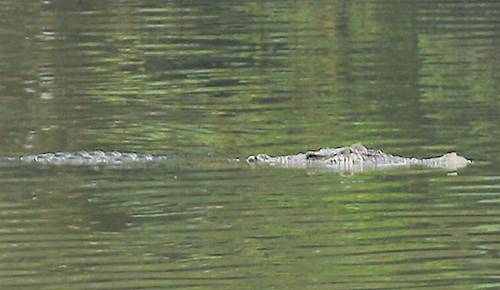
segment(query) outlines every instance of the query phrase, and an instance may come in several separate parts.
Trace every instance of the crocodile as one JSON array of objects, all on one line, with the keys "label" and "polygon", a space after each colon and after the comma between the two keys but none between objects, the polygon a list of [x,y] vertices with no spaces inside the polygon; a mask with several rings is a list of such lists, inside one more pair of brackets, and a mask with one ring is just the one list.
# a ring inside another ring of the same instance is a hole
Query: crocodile
[{"label": "crocodile", "polygon": [[447,153],[441,156],[421,159],[410,157],[404,157],[385,153],[381,150],[367,148],[360,144],[354,144],[346,147],[330,148],[323,148],[316,151],[309,151],[305,153],[299,153],[294,155],[272,156],[265,154],[261,154],[249,156],[246,161],[252,164],[268,164],[274,166],[294,168],[320,167],[335,171],[344,172],[357,172],[369,170],[393,168],[415,167],[440,168],[450,170],[455,170],[466,166],[473,162],[453,152]]},{"label": "crocodile", "polygon": [[[411,157],[402,157],[385,153],[381,150],[369,149],[360,144],[354,144],[350,146],[334,148],[323,148],[316,151],[311,151],[292,155],[272,156],[261,154],[249,156],[245,161],[250,164],[265,164],[282,167],[293,168],[304,168],[319,167],[334,171],[345,172],[356,172],[376,169],[410,167],[418,167],[440,168],[452,170],[467,166],[472,161],[458,155],[454,152],[448,153],[438,157],[420,159]],[[47,153],[21,156],[13,159],[23,162],[50,165],[115,165],[133,163],[140,163],[166,160],[168,156],[113,151],[109,152],[101,151],[79,151],[77,152],[65,152]]]}]

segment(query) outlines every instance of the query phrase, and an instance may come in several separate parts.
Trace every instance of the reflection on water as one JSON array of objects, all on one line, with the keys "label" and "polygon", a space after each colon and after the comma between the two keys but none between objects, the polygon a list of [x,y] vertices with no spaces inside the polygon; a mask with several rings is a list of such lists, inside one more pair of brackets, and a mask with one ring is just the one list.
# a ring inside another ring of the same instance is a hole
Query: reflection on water
[{"label": "reflection on water", "polygon": [[[466,2],[360,1],[166,1],[2,1],[0,12],[0,157],[53,151],[102,150],[132,151],[173,156],[168,163],[123,167],[43,167],[0,162],[0,283],[2,289],[299,289],[448,289],[499,288],[500,280],[498,257],[500,235],[499,214],[499,90],[500,4],[493,1]],[[369,172],[348,176],[295,169],[259,168],[220,160],[263,152],[287,154],[328,146],[342,146],[358,142],[403,156],[425,157],[455,151],[479,162],[452,175],[442,170],[416,169]]]}]

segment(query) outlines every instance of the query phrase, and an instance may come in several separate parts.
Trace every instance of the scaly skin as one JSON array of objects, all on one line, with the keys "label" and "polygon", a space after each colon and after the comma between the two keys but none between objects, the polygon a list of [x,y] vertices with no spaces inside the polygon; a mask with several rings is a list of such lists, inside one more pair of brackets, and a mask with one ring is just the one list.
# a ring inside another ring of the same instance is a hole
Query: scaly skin
[{"label": "scaly skin", "polygon": [[248,163],[262,163],[284,167],[324,167],[335,171],[352,172],[385,168],[410,167],[419,167],[440,168],[452,170],[467,166],[471,161],[453,152],[439,157],[421,159],[413,158],[408,158],[385,153],[380,150],[369,149],[360,144],[354,144],[348,147],[332,148],[324,148],[317,151],[312,151],[291,155],[277,156],[273,157],[265,154],[260,154],[246,158]]},{"label": "scaly skin", "polygon": [[126,153],[118,152],[114,151],[110,152],[98,151],[80,151],[78,152],[66,152],[46,153],[35,155],[30,155],[22,156],[18,159],[23,162],[32,162],[41,164],[60,165],[114,165],[130,163],[136,163],[153,161],[164,160],[168,158],[165,156],[155,156],[148,154]]}]

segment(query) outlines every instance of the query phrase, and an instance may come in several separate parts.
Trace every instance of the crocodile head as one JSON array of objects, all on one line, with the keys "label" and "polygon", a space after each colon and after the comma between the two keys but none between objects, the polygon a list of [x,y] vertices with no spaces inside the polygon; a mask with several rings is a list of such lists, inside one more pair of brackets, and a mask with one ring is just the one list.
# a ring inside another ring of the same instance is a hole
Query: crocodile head
[{"label": "crocodile head", "polygon": [[455,169],[464,167],[472,163],[472,161],[463,157],[459,155],[455,152],[451,152],[451,153],[444,154],[443,156],[439,158],[445,167]]}]

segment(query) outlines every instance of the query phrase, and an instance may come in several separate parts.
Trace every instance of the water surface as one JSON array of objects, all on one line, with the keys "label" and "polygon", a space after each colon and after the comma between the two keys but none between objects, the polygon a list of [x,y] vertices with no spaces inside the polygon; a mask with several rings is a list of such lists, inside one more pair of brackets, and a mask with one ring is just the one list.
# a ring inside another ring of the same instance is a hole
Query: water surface
[{"label": "water surface", "polygon": [[[500,2],[426,1],[165,1],[24,1],[2,0],[0,12],[0,157],[46,152],[102,149],[162,154],[172,157],[165,162],[136,166],[36,166],[0,161],[0,289],[489,289],[500,288],[500,187],[499,164],[500,28]],[[346,175],[310,170],[255,167],[224,160],[258,153],[287,154],[328,146],[343,146],[358,142],[398,155],[424,157],[455,151],[478,162],[455,173],[432,169],[393,170]]]}]

